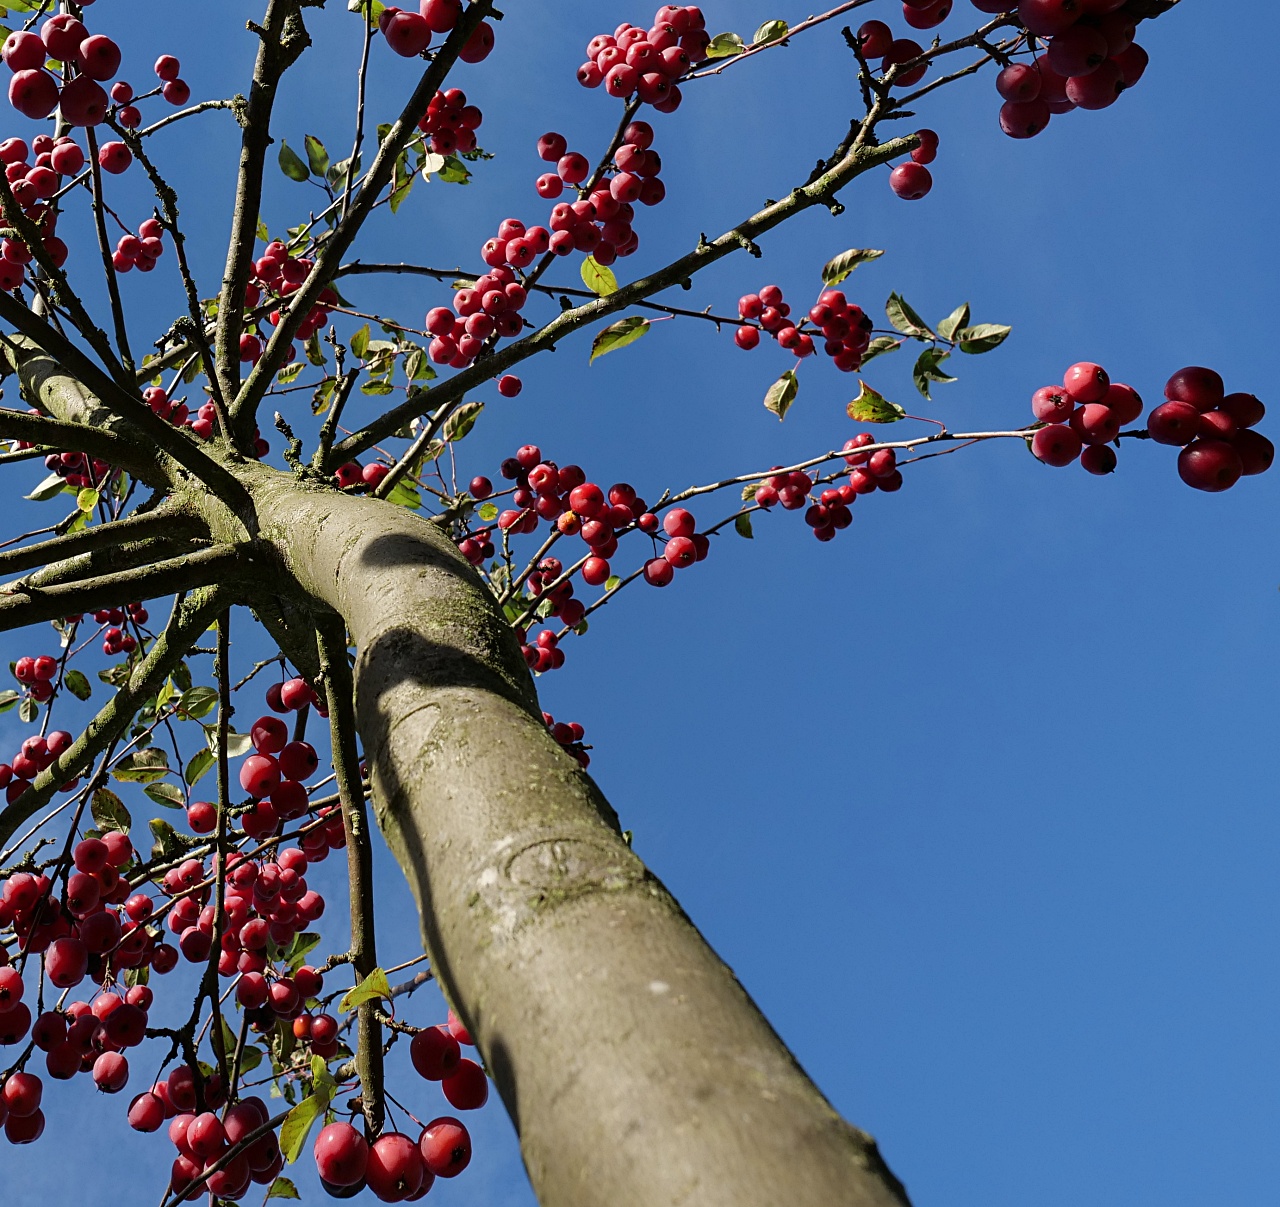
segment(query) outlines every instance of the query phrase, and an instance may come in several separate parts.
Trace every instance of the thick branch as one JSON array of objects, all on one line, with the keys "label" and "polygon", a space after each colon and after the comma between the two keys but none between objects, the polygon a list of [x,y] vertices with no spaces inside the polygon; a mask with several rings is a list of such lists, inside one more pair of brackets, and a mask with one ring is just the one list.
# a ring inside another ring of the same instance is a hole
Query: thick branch
[{"label": "thick branch", "polygon": [[206,629],[228,600],[221,587],[215,587],[200,591],[176,605],[164,632],[156,640],[147,656],[133,669],[128,683],[117,692],[66,751],[47,769],[38,776],[30,789],[0,812],[0,846],[4,845],[20,825],[49,802],[62,785],[84,774],[96,756],[124,732],[141,706],[158,691],[164,680]]},{"label": "thick branch", "polygon": [[851,180],[874,167],[891,161],[916,145],[913,136],[876,146],[853,147],[835,166],[811,182],[770,205],[713,241],[702,241],[696,249],[649,276],[625,286],[610,295],[563,312],[537,332],[510,345],[432,389],[411,393],[407,400],[334,447],[328,468],[350,460],[393,434],[428,407],[443,420],[450,407],[475,388],[535,354],[552,348],[565,336],[688,279],[701,270],[736,251],[751,248],[757,238],[797,214],[814,206],[828,204]]},{"label": "thick branch", "polygon": [[18,549],[0,553],[0,575],[14,574],[97,549],[158,537],[176,540],[205,534],[204,525],[194,516],[169,508],[162,507],[154,511],[99,525]]},{"label": "thick branch", "polygon": [[86,453],[95,458],[125,469],[150,485],[164,485],[164,475],[159,471],[152,452],[102,428],[85,426],[43,416],[0,408],[0,437],[42,445],[52,449]]},{"label": "thick branch", "polygon": [[[329,716],[334,765],[347,842],[347,862],[350,885],[351,961],[358,984],[377,966],[371,836],[357,752],[352,679],[348,663],[345,624],[340,618],[328,617],[318,622],[319,652]],[[381,1134],[384,1118],[382,1033],[374,1000],[359,1005],[356,1067],[361,1083],[361,1097],[366,1125],[371,1138]]]},{"label": "thick branch", "polygon": [[243,329],[243,312],[261,207],[263,172],[267,150],[272,141],[269,128],[280,79],[310,43],[297,0],[270,0],[259,34],[259,46],[249,97],[241,121],[243,132],[231,236],[219,300],[215,345],[215,365],[209,368],[217,377],[223,398],[234,398],[239,388],[239,339]]}]

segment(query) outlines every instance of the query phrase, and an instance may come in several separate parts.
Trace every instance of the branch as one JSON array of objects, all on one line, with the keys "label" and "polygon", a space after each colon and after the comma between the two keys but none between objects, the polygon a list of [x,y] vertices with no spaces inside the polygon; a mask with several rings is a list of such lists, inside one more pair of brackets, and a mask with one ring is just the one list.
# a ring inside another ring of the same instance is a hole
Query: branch
[{"label": "branch", "polygon": [[[347,634],[344,620],[328,616],[317,623],[319,655],[328,706],[334,765],[346,834],[351,916],[351,962],[359,984],[377,965],[374,914],[372,848],[357,753],[353,679],[347,657]],[[367,1128],[372,1138],[381,1132],[384,1119],[382,1041],[375,1000],[358,1007],[358,1036],[355,1062],[361,1084],[361,1096]]]},{"label": "branch", "polygon": [[[383,188],[390,182],[399,155],[418,134],[417,125],[475,29],[493,10],[492,0],[473,0],[422,76],[416,88],[382,143],[358,193],[344,216],[320,245],[312,270],[297,291],[288,297],[288,308],[274,330],[257,364],[251,370],[232,406],[232,416],[239,428],[251,428],[255,410],[281,366],[299,328],[340,265],[341,261],[373,209]],[[219,343],[219,358],[225,353]]]},{"label": "branch", "polygon": [[61,786],[82,775],[96,757],[123,733],[135,714],[150,697],[156,694],[164,680],[208,627],[228,600],[221,586],[203,590],[176,604],[164,631],[154,642],[150,652],[134,669],[127,684],[119,689],[70,747],[36,778],[31,788],[0,812],[0,845],[6,843],[19,826],[50,801]]},{"label": "branch", "polygon": [[149,485],[156,486],[165,484],[163,475],[145,449],[100,427],[89,427],[40,415],[0,408],[0,437],[42,445],[49,449],[87,453],[96,458],[126,469]]},{"label": "branch", "polygon": [[243,329],[243,313],[261,207],[264,162],[271,141],[270,126],[277,88],[283,75],[310,43],[297,0],[269,0],[262,27],[257,31],[260,40],[249,97],[241,121],[243,131],[231,236],[219,299],[215,344],[215,364],[208,367],[210,378],[217,376],[224,398],[234,398],[239,388],[239,339]]},{"label": "branch", "polygon": [[598,298],[560,314],[539,331],[512,344],[433,389],[414,392],[402,403],[334,447],[328,468],[352,459],[386,438],[424,411],[424,400],[434,404],[433,417],[445,417],[449,409],[467,393],[538,352],[549,350],[567,335],[687,279],[734,252],[753,246],[755,239],[790,218],[814,206],[828,204],[835,194],[857,176],[897,157],[915,145],[914,135],[877,146],[856,146],[828,172],[770,205],[713,241],[702,240],[693,251],[647,277],[619,289],[608,297]]},{"label": "branch", "polygon": [[197,588],[261,578],[269,572],[256,542],[239,545],[222,545],[131,569],[74,582],[40,586],[20,581],[0,587],[0,632],[33,624],[137,600],[190,591]]},{"label": "branch", "polygon": [[[154,536],[175,539],[207,535],[205,527],[196,517],[173,508],[162,507],[156,510],[94,527],[0,554],[0,575],[18,573],[87,552],[141,540]],[[4,417],[0,414],[0,431]]]},{"label": "branch", "polygon": [[100,255],[103,264],[116,338],[116,343],[124,374],[129,376],[134,370],[133,359],[129,344],[124,311],[118,280],[106,227],[105,208],[102,191],[102,173],[98,158],[99,147],[94,129],[91,125],[86,130],[87,146],[89,154],[91,189],[91,206]]}]

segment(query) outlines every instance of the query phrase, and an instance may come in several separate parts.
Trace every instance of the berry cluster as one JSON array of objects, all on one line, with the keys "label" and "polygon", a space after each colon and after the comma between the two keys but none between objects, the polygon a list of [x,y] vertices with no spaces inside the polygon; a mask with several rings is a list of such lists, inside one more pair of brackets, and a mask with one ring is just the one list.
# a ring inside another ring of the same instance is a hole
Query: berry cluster
[{"label": "berry cluster", "polygon": [[465,153],[475,150],[477,145],[476,131],[483,122],[483,114],[477,106],[468,104],[466,95],[461,89],[452,88],[445,91],[437,92],[430,102],[426,113],[419,122],[419,129],[430,138],[431,149],[437,154],[446,156],[457,152]]},{"label": "berry cluster", "polygon": [[171,1167],[170,1190],[191,1202],[208,1194],[226,1200],[242,1197],[252,1184],[271,1186],[285,1164],[276,1135],[269,1131],[240,1151],[221,1169],[209,1175],[205,1188],[192,1191],[185,1189],[208,1168],[269,1121],[270,1114],[261,1097],[245,1097],[225,1110],[221,1119],[216,1112],[226,1106],[226,1092],[217,1073],[203,1083],[205,1110],[198,1114],[195,1077],[188,1066],[179,1066],[149,1091],[137,1096],[130,1105],[128,1119],[136,1131],[154,1132],[168,1119],[167,1135],[178,1151]]},{"label": "berry cluster", "polygon": [[136,235],[122,235],[112,256],[113,265],[118,272],[127,272],[135,268],[144,273],[152,271],[164,250],[163,239],[164,227],[157,218],[151,218],[141,222]]},{"label": "berry cluster", "polygon": [[624,22],[611,34],[599,34],[592,38],[587,47],[587,60],[578,70],[577,79],[586,88],[602,87],[612,96],[623,99],[634,97],[664,113],[674,112],[683,99],[677,82],[694,64],[705,61],[710,40],[701,10],[695,6],[663,5],[655,14],[653,26],[647,30]]},{"label": "berry cluster", "polygon": [[[273,327],[280,325],[282,308],[290,295],[297,292],[314,267],[314,261],[304,257],[291,257],[287,246],[278,240],[269,243],[253,266],[253,279],[246,287],[245,303],[250,312],[249,318],[256,324],[257,318],[255,312],[263,303],[264,295],[278,299],[280,305],[268,314],[268,321]],[[298,339],[307,340],[324,326],[329,317],[329,308],[338,303],[338,296],[332,287],[325,287],[297,330]],[[262,354],[263,342],[259,335],[250,330],[240,336],[240,358],[242,362],[256,363]],[[296,359],[296,350],[291,346],[287,360]]]},{"label": "berry cluster", "polygon": [[837,290],[825,290],[798,326],[791,318],[791,309],[778,285],[767,285],[757,293],[747,294],[738,300],[738,314],[749,322],[735,331],[735,343],[740,348],[749,350],[759,346],[761,330],[771,334],[780,347],[792,352],[798,358],[808,357],[816,351],[814,336],[806,329],[810,323],[823,337],[823,349],[840,371],[851,372],[857,370],[870,343],[873,323],[858,305],[849,303],[844,293]]},{"label": "berry cluster", "polygon": [[[402,57],[415,57],[422,54],[429,48],[434,34],[446,35],[454,29],[463,13],[462,0],[420,0],[420,11],[416,13],[391,6],[384,8],[379,17],[379,28],[391,49]],[[495,40],[493,28],[488,22],[482,22],[468,39],[459,55],[463,62],[476,63],[486,58],[493,48]]]},{"label": "berry cluster", "polygon": [[[1222,377],[1212,369],[1194,366],[1178,370],[1165,386],[1165,403],[1150,412],[1148,434],[1156,442],[1183,448],[1177,466],[1183,481],[1197,489],[1216,493],[1230,488],[1243,476],[1259,475],[1271,467],[1275,448],[1267,438],[1251,429],[1265,416],[1265,406],[1250,393],[1226,394]],[[1068,369],[1062,386],[1044,386],[1033,395],[1032,408],[1036,418],[1046,425],[1034,433],[1031,449],[1040,460],[1052,466],[1067,466],[1079,457],[1085,470],[1100,476],[1114,471],[1118,460],[1110,444],[1118,439],[1122,428],[1142,415],[1143,401],[1132,387],[1111,381],[1105,369],[1091,362],[1081,362]]]},{"label": "berry cluster", "polygon": [[124,608],[101,609],[92,614],[96,623],[109,626],[103,630],[103,653],[109,656],[113,656],[123,653],[127,655],[132,654],[137,647],[137,639],[120,627],[127,620],[136,627],[146,623],[149,618],[149,611],[139,602],[131,602]]},{"label": "berry cluster", "polygon": [[580,766],[586,769],[590,763],[590,757],[583,743],[585,732],[584,727],[578,723],[556,722],[553,715],[544,711],[542,715],[555,740],[579,762]]},{"label": "berry cluster", "polygon": [[[66,452],[49,454],[44,460],[45,468],[63,478],[67,485],[79,490],[88,487],[103,487],[116,472],[108,463],[82,453]],[[20,442],[25,447],[32,447],[28,442]]]},{"label": "berry cluster", "polygon": [[1226,394],[1222,377],[1210,368],[1187,367],[1172,376],[1164,389],[1167,401],[1149,414],[1148,431],[1154,441],[1183,448],[1178,457],[1178,472],[1185,483],[1197,489],[1216,493],[1231,488],[1241,477],[1266,473],[1273,463],[1275,451],[1272,441],[1252,429],[1265,416],[1265,407],[1255,396],[1245,393]]},{"label": "berry cluster", "polygon": [[[8,763],[0,763],[0,787],[5,789],[7,803],[13,803],[28,789],[37,775],[51,765],[73,743],[72,735],[65,730],[53,730],[44,735],[32,735],[24,739],[19,750]],[[37,678],[26,681],[29,694],[35,699],[46,698],[52,694],[53,686],[49,679]],[[48,656],[42,656],[32,661],[38,664],[35,669],[37,676],[47,671]],[[72,791],[79,784],[77,779],[62,786],[62,791]],[[24,673],[30,673],[29,668],[22,668]]]}]

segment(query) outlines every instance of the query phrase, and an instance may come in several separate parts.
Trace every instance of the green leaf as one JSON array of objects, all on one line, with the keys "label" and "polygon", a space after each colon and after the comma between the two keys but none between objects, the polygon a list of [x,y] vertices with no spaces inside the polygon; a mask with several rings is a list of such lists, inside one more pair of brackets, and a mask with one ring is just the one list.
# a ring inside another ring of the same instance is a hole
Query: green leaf
[{"label": "green leaf", "polygon": [[464,403],[452,412],[446,421],[442,431],[442,436],[446,443],[461,440],[471,431],[484,407],[482,402],[473,401]]},{"label": "green leaf", "polygon": [[786,21],[779,19],[774,19],[764,23],[757,29],[753,38],[753,47],[776,41],[786,37],[789,32],[789,27]]},{"label": "green leaf", "polygon": [[956,331],[968,325],[970,317],[970,308],[969,303],[965,302],[938,324],[938,331],[942,338],[949,341],[954,338]]},{"label": "green leaf", "polygon": [[593,342],[590,357],[590,364],[601,356],[630,344],[647,334],[651,325],[649,320],[636,316],[631,316],[611,325],[598,333]]},{"label": "green leaf", "polygon": [[735,33],[727,32],[714,36],[707,48],[706,55],[709,60],[731,57],[742,52],[745,48],[742,38]]},{"label": "green leaf", "polygon": [[267,1199],[275,1198],[302,1199],[300,1194],[292,1181],[282,1176],[278,1176],[272,1183],[267,1193]]},{"label": "green leaf", "polygon": [[25,496],[28,501],[46,501],[61,493],[66,485],[64,479],[56,473],[51,474],[41,481],[31,493]]},{"label": "green leaf", "polygon": [[278,384],[285,385],[290,384],[299,377],[305,365],[305,361],[294,361],[287,365],[278,372],[277,377]]},{"label": "green leaf", "polygon": [[[371,27],[377,27],[380,17],[386,6],[381,0],[348,0],[347,7],[348,11],[355,13],[367,12],[368,22]],[[384,136],[379,134],[379,142],[383,140]]]},{"label": "green leaf", "polygon": [[348,171],[354,176],[358,176],[360,169],[360,161],[358,155],[353,163],[349,158],[331,166],[325,175],[326,181],[334,191],[346,189]]},{"label": "green leaf", "polygon": [[180,836],[172,825],[162,819],[156,818],[150,820],[148,824],[154,839],[151,858],[168,860],[182,855],[195,841]]},{"label": "green leaf", "polygon": [[778,416],[780,421],[784,420],[798,393],[798,379],[795,371],[789,369],[768,389],[764,401],[765,408]]},{"label": "green leaf", "polygon": [[267,225],[260,215],[256,227],[256,235],[257,239],[265,243],[271,242]]},{"label": "green leaf", "polygon": [[341,1001],[339,1007],[340,1011],[347,1012],[354,1010],[362,1003],[379,999],[389,999],[391,991],[386,974],[380,967],[376,967],[359,984],[348,991]]},{"label": "green leaf", "polygon": [[825,286],[835,286],[844,281],[859,265],[876,260],[885,254],[883,250],[869,249],[848,249],[827,262],[823,267],[821,275]]},{"label": "green leaf", "polygon": [[126,970],[125,977],[125,983],[127,988],[132,988],[138,985],[145,985],[149,983],[150,971],[148,967],[144,965],[138,968],[131,968]]},{"label": "green leaf", "polygon": [[80,670],[72,669],[65,674],[64,683],[73,696],[82,701],[89,699],[92,693],[92,687],[86,676]]},{"label": "green leaf", "polygon": [[147,783],[162,779],[168,774],[168,759],[164,750],[155,746],[130,753],[112,769],[112,777],[122,782]]},{"label": "green leaf", "polygon": [[288,145],[286,141],[282,140],[278,160],[281,171],[290,179],[297,182],[309,180],[310,173],[306,165],[296,153]]},{"label": "green leaf", "polygon": [[408,196],[416,178],[416,172],[409,168],[407,153],[401,153],[395,164],[392,193],[389,200],[391,212],[395,214]]},{"label": "green leaf", "polygon": [[181,694],[176,705],[177,711],[186,718],[199,719],[208,715],[218,704],[219,694],[216,688],[208,686],[194,686]]},{"label": "green leaf", "polygon": [[314,333],[306,340],[304,347],[307,361],[314,366],[323,367],[326,363],[326,357],[318,335]]},{"label": "green leaf", "polygon": [[411,509],[418,509],[421,505],[421,496],[418,490],[409,482],[402,478],[392,489],[386,497],[386,501]]},{"label": "green leaf", "polygon": [[592,255],[583,260],[580,270],[581,277],[585,285],[600,297],[606,297],[618,291],[618,283],[615,275],[610,268],[599,264]]},{"label": "green leaf", "polygon": [[146,785],[143,790],[146,796],[156,803],[167,808],[184,808],[186,802],[181,790],[166,781]]},{"label": "green leaf", "polygon": [[20,693],[15,690],[10,689],[0,692],[0,713],[6,712],[12,709],[18,702],[20,698]]},{"label": "green leaf", "polygon": [[369,396],[384,396],[394,392],[393,386],[386,380],[368,380],[361,385],[360,390],[362,394]]},{"label": "green leaf", "polygon": [[310,172],[317,177],[324,177],[328,171],[330,164],[329,156],[322,142],[314,136],[308,134],[303,137]]},{"label": "green leaf", "polygon": [[742,501],[752,501],[757,491],[763,483],[761,480],[743,485],[741,492],[741,497]]},{"label": "green leaf", "polygon": [[119,797],[108,789],[102,788],[95,791],[91,800],[91,814],[98,828],[103,831],[114,831],[127,834],[132,827],[132,819],[127,809]]},{"label": "green leaf", "polygon": [[214,765],[215,759],[214,753],[206,748],[198,751],[188,763],[184,771],[184,779],[188,786],[194,786],[209,770]]},{"label": "green leaf", "polygon": [[321,940],[321,935],[310,932],[306,932],[295,935],[284,957],[291,970],[295,972],[302,966],[308,954],[317,947]]},{"label": "green leaf", "polygon": [[497,518],[499,512],[496,504],[486,501],[476,511],[482,521],[490,522]]},{"label": "green leaf", "polygon": [[960,350],[965,353],[975,355],[987,352],[1001,345],[1013,330],[1010,326],[995,324],[978,324],[958,331],[955,337],[959,342]]},{"label": "green leaf", "polygon": [[38,715],[38,704],[33,698],[29,697],[23,698],[19,707],[19,717],[25,723],[29,724],[34,722]]},{"label": "green leaf", "polygon": [[939,366],[950,357],[950,352],[935,347],[925,349],[920,355],[913,369],[913,380],[918,390],[926,400],[931,400],[930,389],[930,382],[953,382],[957,379],[941,371]]},{"label": "green leaf", "polygon": [[258,1067],[262,1062],[264,1058],[262,1051],[258,1047],[251,1045],[246,1045],[241,1054],[241,1073],[247,1073]]},{"label": "green leaf", "polygon": [[356,357],[362,360],[366,357],[371,334],[370,327],[367,323],[351,336],[350,345],[351,350]]},{"label": "green leaf", "polygon": [[747,539],[753,539],[753,533],[751,517],[749,513],[743,512],[738,515],[735,519],[735,529],[738,535]]},{"label": "green leaf", "polygon": [[445,159],[444,166],[436,173],[439,179],[446,183],[452,183],[465,185],[471,182],[471,173],[459,158],[453,155],[447,155]]},{"label": "green leaf", "polygon": [[886,313],[893,327],[905,335],[915,338],[936,338],[935,334],[913,308],[897,293],[891,293],[886,303]]},{"label": "green leaf", "polygon": [[283,1121],[280,1134],[280,1146],[287,1162],[292,1165],[300,1156],[311,1128],[316,1119],[322,1116],[327,1109],[332,1097],[332,1088],[321,1087],[290,1110]]},{"label": "green leaf", "polygon": [[90,488],[83,488],[77,492],[77,504],[82,512],[92,512],[97,505],[100,499],[100,494],[96,489]]},{"label": "green leaf", "polygon": [[897,404],[887,400],[864,382],[860,382],[861,390],[859,396],[848,404],[847,411],[850,418],[859,423],[873,423],[878,424],[895,422],[906,417],[906,411]]},{"label": "green leaf", "polygon": [[863,366],[869,361],[881,355],[897,351],[902,345],[903,341],[884,336],[874,338],[860,359]]}]

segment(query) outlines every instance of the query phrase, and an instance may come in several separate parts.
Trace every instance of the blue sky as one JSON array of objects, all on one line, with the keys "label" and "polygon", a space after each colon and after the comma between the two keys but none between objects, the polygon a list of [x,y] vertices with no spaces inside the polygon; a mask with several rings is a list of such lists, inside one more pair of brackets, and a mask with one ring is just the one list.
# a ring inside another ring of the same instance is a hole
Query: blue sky
[{"label": "blue sky", "polygon": [[[1277,1179],[1276,913],[1275,686],[1279,661],[1275,473],[1212,497],[1183,487],[1170,449],[1126,446],[1114,477],[1045,469],[1012,444],[977,448],[909,470],[902,492],[859,502],[854,526],[820,546],[794,514],[760,518],[751,544],[730,534],[668,591],[630,590],[567,646],[568,665],[539,683],[546,709],[586,725],[596,774],[648,862],[670,886],[840,1111],[875,1135],[919,1207],[1155,1207],[1272,1202]],[[907,361],[879,360],[865,375],[882,392],[961,430],[1023,425],[1031,393],[1078,359],[1095,359],[1153,400],[1172,371],[1189,362],[1218,366],[1232,389],[1269,393],[1276,170],[1259,137],[1280,115],[1264,71],[1233,70],[1228,92],[1204,59],[1205,17],[1187,5],[1139,33],[1153,60],[1141,85],[1108,111],[1063,116],[1031,143],[1003,137],[990,75],[944,91],[919,116],[942,135],[931,196],[900,203],[879,171],[855,183],[840,219],[814,212],[764,240],[764,260],[732,259],[704,275],[680,301],[725,310],[742,293],[774,280],[798,299],[817,291],[820,264],[850,245],[886,249],[846,287],[873,314],[895,289],[932,320],[969,299],[976,319],[1014,324],[1003,349],[960,366],[961,381],[914,401]],[[465,474],[489,471],[526,440],[602,481],[629,480],[648,495],[821,452],[849,435],[849,378],[813,362],[785,425],[761,408],[763,391],[791,359],[771,346],[746,355],[705,324],[671,323],[590,368],[582,338],[527,368],[520,399],[496,399],[462,449]],[[782,194],[837,140],[854,102],[848,57],[833,26],[691,89],[679,113],[655,120],[669,201],[643,216],[641,252],[618,271],[635,276]],[[396,220],[371,230],[363,255],[467,265],[502,216],[537,217],[535,138],[553,128],[589,152],[609,136],[617,104],[571,79],[590,35],[651,11],[612,1],[564,0],[553,8],[511,5],[493,57],[457,79],[486,114],[481,143],[495,155],[466,190],[420,183]],[[123,1105],[54,1086],[46,1142],[3,1155],[10,1186],[102,1207],[120,1196],[97,1163],[120,1155],[159,1186],[170,1148],[126,1131]],[[101,4],[89,11],[106,31],[131,29],[124,65],[136,84],[157,52],[177,52],[197,99],[242,88],[251,5],[218,5]],[[359,24],[335,2],[308,15],[318,46],[287,86],[275,130],[297,147],[312,132],[336,149],[348,141]],[[206,293],[217,283],[235,135],[224,113],[175,128],[160,152],[177,182]],[[473,1169],[432,1194],[444,1203],[531,1204],[511,1129],[494,1103],[479,1115]],[[383,960],[409,957],[417,940],[411,908],[390,867],[380,879]],[[178,294],[160,272],[125,282],[139,332],[164,330]],[[348,291],[414,323],[446,293],[395,280]],[[705,3],[710,25],[749,34],[764,19],[808,15],[782,3]],[[415,70],[376,45],[371,108],[386,119]],[[315,202],[304,187],[273,176],[263,213],[274,232]],[[1269,10],[1256,0],[1226,6],[1233,30],[1255,30]],[[8,480],[28,491],[35,470],[12,469]],[[28,650],[28,637],[8,636],[8,658]],[[436,1020],[424,991],[411,1012]]]}]

